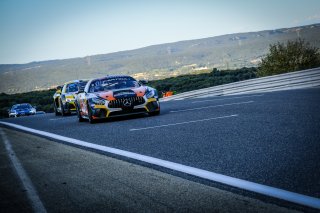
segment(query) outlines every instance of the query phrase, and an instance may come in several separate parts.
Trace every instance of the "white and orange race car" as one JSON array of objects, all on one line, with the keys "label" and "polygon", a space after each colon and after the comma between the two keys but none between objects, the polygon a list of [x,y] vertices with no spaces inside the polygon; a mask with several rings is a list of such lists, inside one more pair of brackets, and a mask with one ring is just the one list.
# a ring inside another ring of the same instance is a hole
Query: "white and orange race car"
[{"label": "white and orange race car", "polygon": [[130,76],[120,75],[108,76],[101,78],[89,80],[84,89],[80,89],[76,99],[76,105],[78,118],[80,122],[87,118],[90,123],[94,123],[98,119],[128,115],[133,114],[147,113],[150,115],[160,115],[160,104],[157,90],[148,86],[142,85],[146,82],[139,82]]}]

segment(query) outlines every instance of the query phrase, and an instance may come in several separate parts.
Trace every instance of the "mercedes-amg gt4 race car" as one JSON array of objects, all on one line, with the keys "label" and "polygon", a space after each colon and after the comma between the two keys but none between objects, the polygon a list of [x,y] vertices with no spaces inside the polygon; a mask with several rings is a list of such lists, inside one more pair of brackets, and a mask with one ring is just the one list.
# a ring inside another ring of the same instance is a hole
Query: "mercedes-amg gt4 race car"
[{"label": "mercedes-amg gt4 race car", "polygon": [[54,110],[56,115],[60,115],[61,114],[62,116],[76,112],[75,99],[77,95],[79,88],[84,87],[88,81],[89,80],[76,80],[67,82],[62,86],[58,86],[56,92],[53,97],[54,101]]},{"label": "mercedes-amg gt4 race car", "polygon": [[90,123],[94,123],[98,119],[122,116],[133,114],[147,113],[150,115],[160,115],[160,104],[157,90],[151,87],[143,85],[142,83],[129,76],[122,75],[120,76],[108,76],[103,78],[93,79],[87,83],[83,91],[79,91],[76,100],[77,112],[78,118],[80,122],[87,118]]}]

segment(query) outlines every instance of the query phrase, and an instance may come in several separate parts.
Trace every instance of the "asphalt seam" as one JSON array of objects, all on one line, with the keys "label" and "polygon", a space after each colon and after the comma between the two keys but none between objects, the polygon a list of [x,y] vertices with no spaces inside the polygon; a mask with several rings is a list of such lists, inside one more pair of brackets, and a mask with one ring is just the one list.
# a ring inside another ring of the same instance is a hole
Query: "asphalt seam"
[{"label": "asphalt seam", "polygon": [[1,127],[0,129],[0,134],[4,143],[9,158],[22,184],[26,190],[28,198],[34,211],[34,212],[45,213],[47,212],[32,182],[16,155],[13,149],[9,140]]}]

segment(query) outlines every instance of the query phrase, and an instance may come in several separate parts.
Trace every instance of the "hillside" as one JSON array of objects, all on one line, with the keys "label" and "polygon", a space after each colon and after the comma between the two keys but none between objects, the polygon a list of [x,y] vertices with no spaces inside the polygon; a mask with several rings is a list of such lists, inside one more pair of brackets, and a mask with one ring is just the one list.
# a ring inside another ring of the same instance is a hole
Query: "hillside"
[{"label": "hillside", "polygon": [[292,40],[300,37],[310,42],[313,46],[320,47],[320,24],[282,29],[243,33],[232,34],[200,39],[156,45],[138,49],[107,54],[97,55],[80,58],[35,62],[24,64],[0,65],[0,79],[1,77],[0,91],[10,94],[50,88],[50,87],[61,84],[68,80],[97,77],[109,74],[129,74],[140,79],[145,78],[150,80],[190,73],[205,72],[214,68],[223,69],[231,69],[256,66],[261,58],[267,53],[270,44]]},{"label": "hillside", "polygon": [[[220,71],[216,69],[214,69],[207,73],[191,75],[183,75],[175,77],[158,80],[150,81],[148,85],[156,88],[159,92],[159,96],[162,97],[162,92],[167,91],[174,91],[174,93],[179,93],[218,85],[240,81],[255,78],[257,77],[257,68],[240,68],[242,69]],[[52,112],[54,111],[53,104],[53,94],[55,93],[55,89],[49,89],[51,90],[35,91],[24,93],[15,94],[7,95],[9,94],[0,93],[0,118],[8,117],[8,110],[12,105],[20,103],[29,103],[34,106],[36,106],[38,111]]]}]

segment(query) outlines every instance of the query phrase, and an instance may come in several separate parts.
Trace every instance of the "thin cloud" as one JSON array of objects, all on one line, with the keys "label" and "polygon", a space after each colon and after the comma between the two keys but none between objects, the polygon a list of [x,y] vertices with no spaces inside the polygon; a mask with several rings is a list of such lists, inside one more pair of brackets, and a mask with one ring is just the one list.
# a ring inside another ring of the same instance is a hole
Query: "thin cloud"
[{"label": "thin cloud", "polygon": [[320,22],[320,13],[316,14],[314,14],[306,17],[302,19],[294,19],[292,22],[293,25],[295,26],[302,25],[306,25]]},{"label": "thin cloud", "polygon": [[311,21],[315,20],[320,21],[320,14],[314,14],[314,15],[307,17],[307,20]]}]

